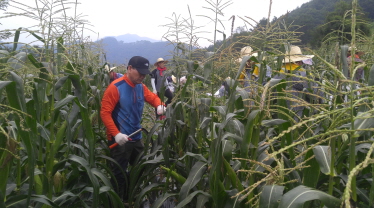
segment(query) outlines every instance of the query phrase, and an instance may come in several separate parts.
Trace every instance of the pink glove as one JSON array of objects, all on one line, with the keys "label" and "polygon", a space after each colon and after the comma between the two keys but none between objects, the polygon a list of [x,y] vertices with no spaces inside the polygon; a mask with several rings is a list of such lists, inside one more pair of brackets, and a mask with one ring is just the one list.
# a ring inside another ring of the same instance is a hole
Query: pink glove
[{"label": "pink glove", "polygon": [[125,144],[127,142],[128,142],[129,139],[127,135],[125,134],[119,133],[114,137],[116,142],[121,146]]}]

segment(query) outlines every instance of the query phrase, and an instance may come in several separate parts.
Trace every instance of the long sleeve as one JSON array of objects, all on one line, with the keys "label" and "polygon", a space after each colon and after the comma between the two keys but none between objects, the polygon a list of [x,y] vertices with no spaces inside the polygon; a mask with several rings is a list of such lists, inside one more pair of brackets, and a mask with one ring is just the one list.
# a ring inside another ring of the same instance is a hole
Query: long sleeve
[{"label": "long sleeve", "polygon": [[103,122],[107,129],[107,134],[109,140],[112,136],[118,135],[116,134],[120,133],[114,122],[112,117],[112,113],[119,100],[119,93],[117,88],[112,84],[105,90],[103,98],[101,104],[101,108],[100,115]]},{"label": "long sleeve", "polygon": [[157,95],[153,93],[143,84],[144,93],[144,97],[145,101],[154,107],[156,107],[162,104],[161,100],[160,99]]},{"label": "long sleeve", "polygon": [[155,78],[151,78],[151,84],[154,92],[155,90],[156,92],[155,79]]}]

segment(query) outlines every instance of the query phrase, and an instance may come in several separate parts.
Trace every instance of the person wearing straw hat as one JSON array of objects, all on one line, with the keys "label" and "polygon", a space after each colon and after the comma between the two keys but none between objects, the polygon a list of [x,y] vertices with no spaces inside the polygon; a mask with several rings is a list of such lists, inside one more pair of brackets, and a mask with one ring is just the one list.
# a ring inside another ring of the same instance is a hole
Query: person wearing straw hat
[{"label": "person wearing straw hat", "polygon": [[[239,80],[247,91],[251,91],[250,84],[251,82],[255,82],[259,79],[260,71],[260,64],[252,60],[250,57],[246,63],[245,67],[239,77]],[[240,52],[241,58],[237,59],[238,63],[242,62],[243,58],[246,56],[255,57],[257,60],[258,54],[259,53],[253,53],[253,51],[252,47],[248,46],[242,48]],[[266,71],[266,77],[270,78],[271,76],[271,69],[267,64],[266,66],[267,70]],[[262,84],[266,83],[267,80],[263,80]]]},{"label": "person wearing straw hat", "polygon": [[[171,89],[170,90],[169,82],[167,78],[166,73],[167,69],[165,65],[166,63],[167,65],[168,61],[163,59],[164,58],[158,58],[154,66],[156,66],[156,70],[155,68],[151,73],[151,84],[153,89],[153,93],[158,94],[156,95],[160,96],[160,91],[164,86],[165,88],[164,96],[168,99],[165,103],[166,106],[171,103],[173,97],[173,93]],[[165,118],[165,116],[164,115],[160,116],[156,113],[156,117],[160,119],[161,120]]]},{"label": "person wearing straw hat", "polygon": [[124,76],[122,75],[124,74],[118,73],[116,73],[115,70],[117,67],[113,67],[109,68],[111,67],[107,64],[105,66],[105,70],[109,75],[110,80],[109,84],[110,83],[117,79]]},{"label": "person wearing straw hat", "polygon": [[[286,79],[292,83],[291,88],[292,94],[295,99],[302,97],[305,94],[301,92],[305,89],[303,88],[308,88],[308,82],[300,77],[306,77],[306,69],[302,68],[303,64],[303,60],[312,59],[315,55],[303,55],[301,49],[297,46],[291,45],[289,50],[287,51],[283,60],[283,64],[279,74],[273,78],[280,79]],[[293,112],[297,112],[298,118],[296,116],[295,120],[298,120],[302,116],[302,112],[305,107],[303,106],[292,107]],[[290,73],[299,76],[299,77],[293,76],[287,79],[287,73]],[[291,102],[287,100],[288,107],[291,107]],[[292,104],[298,105],[294,101]]]}]

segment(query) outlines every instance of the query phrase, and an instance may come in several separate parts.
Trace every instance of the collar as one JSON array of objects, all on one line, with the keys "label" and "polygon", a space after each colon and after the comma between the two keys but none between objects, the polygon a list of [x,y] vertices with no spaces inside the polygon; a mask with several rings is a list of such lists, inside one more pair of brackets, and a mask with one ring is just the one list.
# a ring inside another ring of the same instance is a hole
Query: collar
[{"label": "collar", "polygon": [[135,86],[135,84],[131,82],[126,73],[123,77],[123,80],[127,82],[125,83],[127,83],[132,87],[134,88]]}]

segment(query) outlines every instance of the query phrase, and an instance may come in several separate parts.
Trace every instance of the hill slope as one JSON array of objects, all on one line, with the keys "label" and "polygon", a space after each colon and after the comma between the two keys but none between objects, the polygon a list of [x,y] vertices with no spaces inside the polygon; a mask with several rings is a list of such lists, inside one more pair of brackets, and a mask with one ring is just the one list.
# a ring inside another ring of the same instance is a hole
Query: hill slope
[{"label": "hill slope", "polygon": [[129,59],[133,56],[139,55],[147,58],[152,65],[155,61],[156,63],[157,58],[162,57],[166,59],[170,58],[171,51],[175,48],[173,46],[168,44],[168,42],[156,42],[152,43],[149,41],[144,40],[135,42],[127,43],[122,42],[124,41],[119,41],[113,37],[107,37],[103,39],[102,38],[101,42],[106,53],[106,57],[108,62],[115,65],[125,64],[127,65]]},{"label": "hill slope", "polygon": [[[304,26],[299,30],[305,34],[301,36],[302,44],[308,44],[312,40],[313,32],[315,28],[325,23],[327,17],[329,13],[333,12],[337,3],[341,1],[347,2],[348,4],[352,4],[352,0],[312,0],[304,4],[298,8],[290,12],[286,18],[287,23],[293,23],[293,25],[297,25]],[[361,11],[365,13],[367,18],[374,20],[374,0],[359,0],[358,3]]]}]

